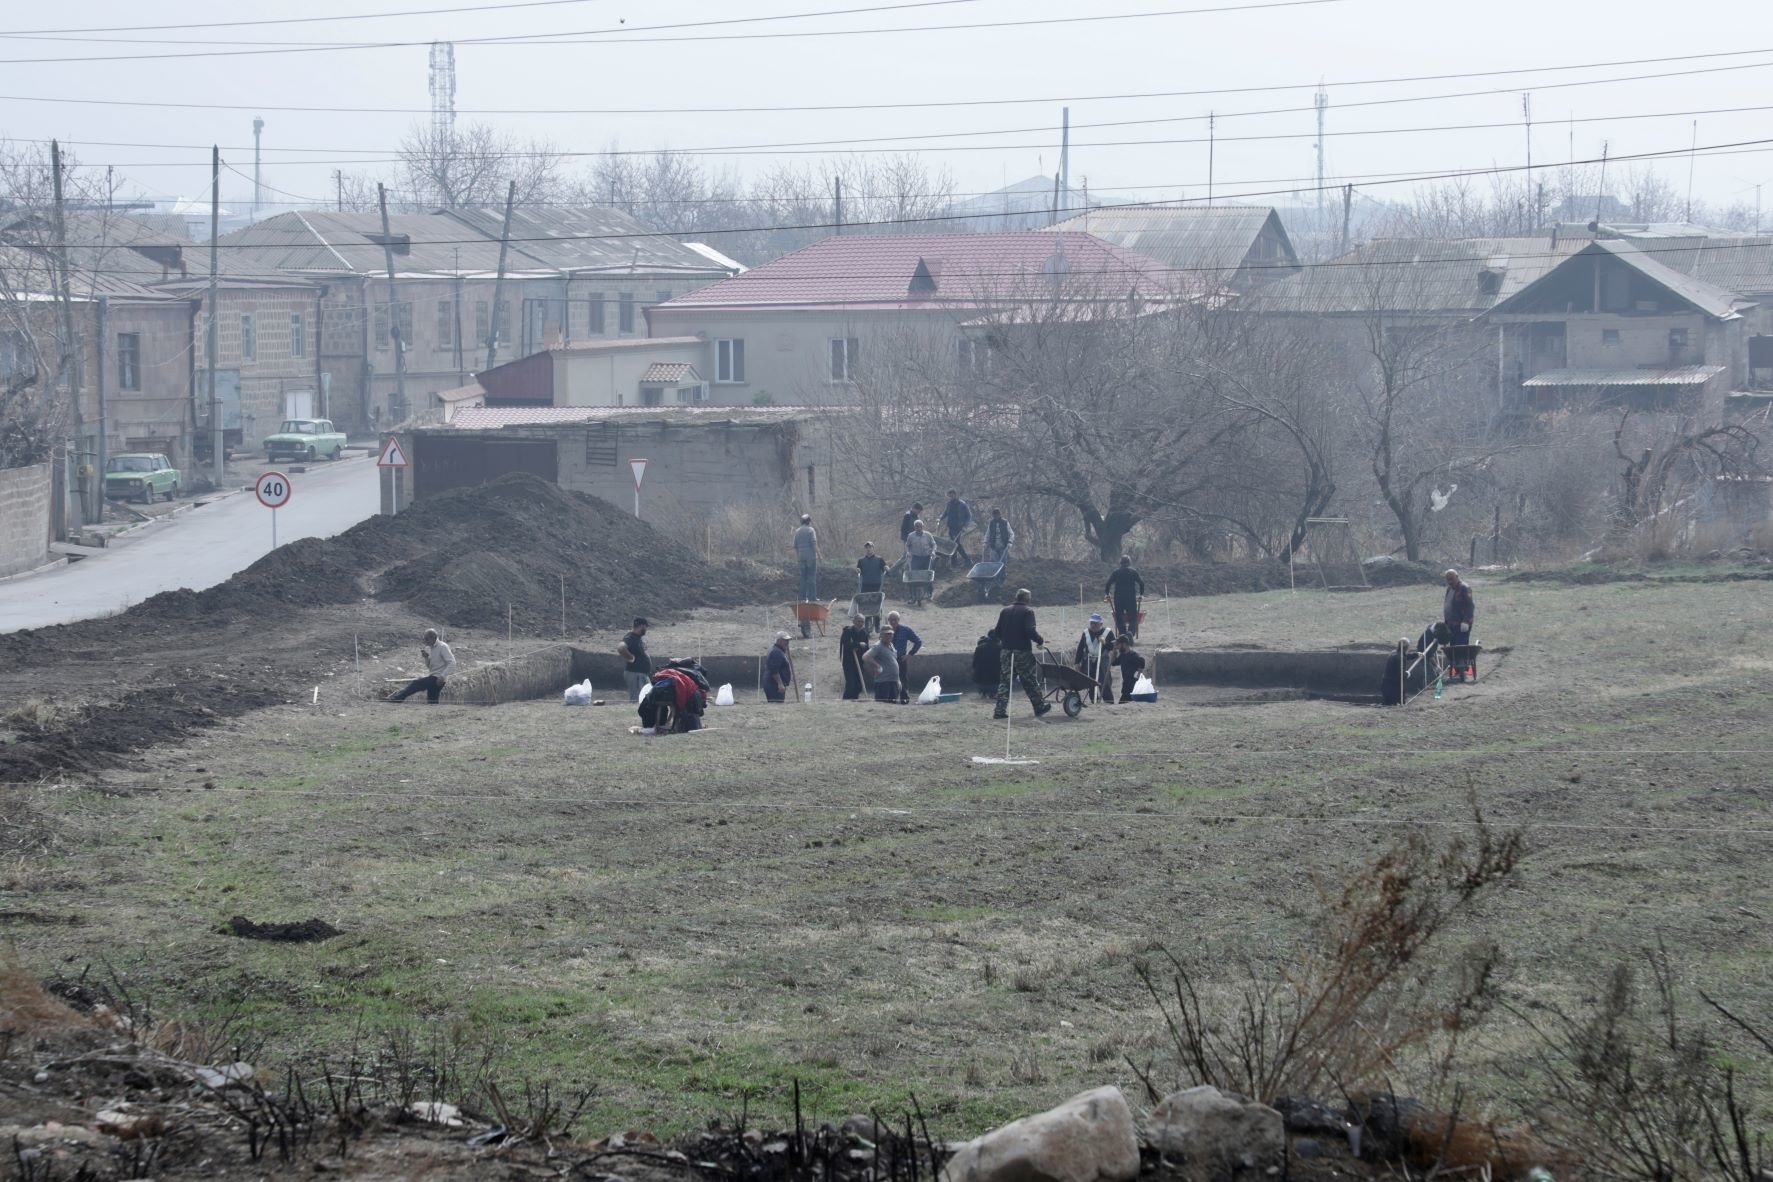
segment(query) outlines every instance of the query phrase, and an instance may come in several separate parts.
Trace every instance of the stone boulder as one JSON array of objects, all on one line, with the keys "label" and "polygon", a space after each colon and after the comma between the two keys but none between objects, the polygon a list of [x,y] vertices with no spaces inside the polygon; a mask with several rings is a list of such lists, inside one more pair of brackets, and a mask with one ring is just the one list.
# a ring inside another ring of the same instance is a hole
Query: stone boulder
[{"label": "stone boulder", "polygon": [[1018,1120],[961,1145],[942,1173],[941,1182],[1130,1182],[1140,1171],[1139,1143],[1130,1108],[1118,1087],[1105,1086],[1075,1096],[1054,1109]]},{"label": "stone boulder", "polygon": [[1214,1087],[1203,1085],[1174,1093],[1164,1098],[1153,1112],[1148,1132],[1150,1143],[1167,1156],[1181,1161],[1191,1178],[1218,1179],[1244,1175],[1264,1175],[1268,1169],[1282,1165],[1286,1154],[1286,1135],[1282,1115],[1271,1107],[1226,1095]]}]

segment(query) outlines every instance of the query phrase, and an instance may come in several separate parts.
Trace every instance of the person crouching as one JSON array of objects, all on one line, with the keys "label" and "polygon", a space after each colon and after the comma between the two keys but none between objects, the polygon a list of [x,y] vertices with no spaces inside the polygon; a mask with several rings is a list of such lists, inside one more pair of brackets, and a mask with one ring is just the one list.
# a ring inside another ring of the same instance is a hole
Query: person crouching
[{"label": "person crouching", "polygon": [[652,675],[650,691],[638,707],[642,734],[685,733],[700,729],[707,702],[709,687],[697,661],[692,658],[672,661]]}]

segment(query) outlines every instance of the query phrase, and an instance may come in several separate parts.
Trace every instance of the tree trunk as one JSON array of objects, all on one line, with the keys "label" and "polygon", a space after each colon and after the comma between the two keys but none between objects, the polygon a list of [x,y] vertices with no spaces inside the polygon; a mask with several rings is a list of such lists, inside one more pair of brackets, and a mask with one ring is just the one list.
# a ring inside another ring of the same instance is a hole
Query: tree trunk
[{"label": "tree trunk", "polygon": [[1112,510],[1095,525],[1094,541],[1101,560],[1106,563],[1115,563],[1122,555],[1125,538],[1138,523],[1138,518],[1133,514],[1119,510]]}]

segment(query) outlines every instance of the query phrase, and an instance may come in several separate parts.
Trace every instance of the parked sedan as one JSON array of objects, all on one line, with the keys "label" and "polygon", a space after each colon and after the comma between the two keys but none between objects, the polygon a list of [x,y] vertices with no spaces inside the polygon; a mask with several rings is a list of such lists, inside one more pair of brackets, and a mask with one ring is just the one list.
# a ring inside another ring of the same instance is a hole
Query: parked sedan
[{"label": "parked sedan", "polygon": [[109,499],[139,500],[145,503],[151,502],[158,492],[170,501],[178,496],[181,488],[181,474],[163,454],[141,453],[128,453],[110,457],[104,476],[104,494]]}]

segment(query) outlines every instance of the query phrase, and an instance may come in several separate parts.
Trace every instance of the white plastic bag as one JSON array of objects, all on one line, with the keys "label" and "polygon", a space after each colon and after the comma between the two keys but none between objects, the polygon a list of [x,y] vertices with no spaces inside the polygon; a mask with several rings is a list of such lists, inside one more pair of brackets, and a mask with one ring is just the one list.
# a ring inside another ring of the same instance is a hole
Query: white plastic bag
[{"label": "white plastic bag", "polygon": [[1139,674],[1136,679],[1133,689],[1133,696],[1150,695],[1155,697],[1157,690],[1155,684],[1151,679],[1143,674]]},{"label": "white plastic bag", "polygon": [[579,684],[569,686],[565,691],[563,697],[564,705],[587,705],[593,700],[593,690],[591,680],[587,679]]},{"label": "white plastic bag", "polygon": [[636,700],[637,704],[645,701],[651,693],[653,688],[650,678],[643,686]]},{"label": "white plastic bag", "polygon": [[917,700],[919,704],[933,704],[937,703],[942,692],[939,677],[931,677],[924,688],[920,693]]},{"label": "white plastic bag", "polygon": [[715,706],[734,706],[734,693],[730,683],[723,683],[716,692],[715,701]]}]

